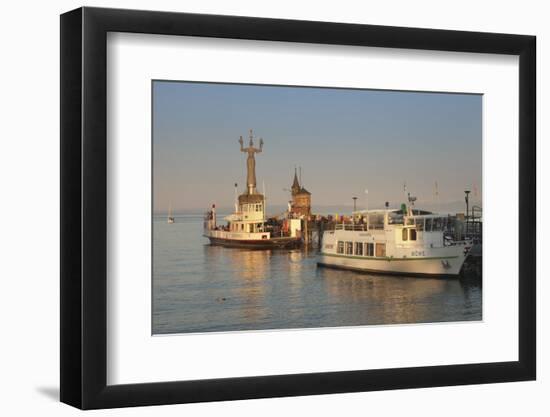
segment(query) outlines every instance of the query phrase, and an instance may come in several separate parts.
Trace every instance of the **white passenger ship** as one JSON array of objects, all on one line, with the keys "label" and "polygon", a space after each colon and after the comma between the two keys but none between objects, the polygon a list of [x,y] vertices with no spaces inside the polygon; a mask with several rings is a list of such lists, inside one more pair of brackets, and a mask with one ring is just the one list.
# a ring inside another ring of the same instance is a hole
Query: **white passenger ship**
[{"label": "white passenger ship", "polygon": [[448,216],[422,212],[409,208],[405,216],[402,210],[378,210],[354,212],[352,223],[336,224],[334,231],[324,231],[320,256],[318,264],[322,266],[369,272],[418,276],[458,276],[472,245],[472,240],[461,240],[459,236],[453,236],[451,220]]}]

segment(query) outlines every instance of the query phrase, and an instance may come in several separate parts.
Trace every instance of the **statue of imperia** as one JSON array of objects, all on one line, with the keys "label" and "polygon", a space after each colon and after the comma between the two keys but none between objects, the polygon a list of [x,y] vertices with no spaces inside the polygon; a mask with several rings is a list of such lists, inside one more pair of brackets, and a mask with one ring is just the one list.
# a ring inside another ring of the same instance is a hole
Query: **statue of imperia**
[{"label": "statue of imperia", "polygon": [[262,152],[263,146],[263,140],[261,137],[259,143],[259,148],[255,148],[253,142],[253,133],[251,128],[250,133],[250,137],[249,146],[246,148],[243,147],[243,138],[241,135],[239,140],[241,152],[245,152],[248,154],[247,161],[247,190],[248,194],[256,194],[256,185],[255,162],[255,153],[259,153]]}]

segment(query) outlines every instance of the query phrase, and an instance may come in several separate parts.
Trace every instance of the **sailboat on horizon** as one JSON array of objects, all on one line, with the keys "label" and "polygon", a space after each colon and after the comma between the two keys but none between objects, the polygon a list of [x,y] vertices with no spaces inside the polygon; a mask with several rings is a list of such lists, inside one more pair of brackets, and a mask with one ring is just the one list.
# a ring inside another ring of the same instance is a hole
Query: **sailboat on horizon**
[{"label": "sailboat on horizon", "polygon": [[172,213],[172,209],[171,202],[169,205],[167,221],[168,224],[172,224],[175,223],[175,218]]}]

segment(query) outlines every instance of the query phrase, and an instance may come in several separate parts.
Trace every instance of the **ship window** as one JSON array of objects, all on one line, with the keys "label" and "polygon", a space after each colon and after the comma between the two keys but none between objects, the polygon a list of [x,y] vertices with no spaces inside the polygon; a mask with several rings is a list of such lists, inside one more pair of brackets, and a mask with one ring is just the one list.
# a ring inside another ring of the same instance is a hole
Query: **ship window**
[{"label": "ship window", "polygon": [[346,253],[348,255],[352,255],[353,253],[353,242],[346,242],[345,248],[346,250],[345,254]]},{"label": "ship window", "polygon": [[404,223],[403,214],[389,213],[388,219],[388,223],[391,224],[402,224]]},{"label": "ship window", "polygon": [[377,243],[376,246],[376,257],[385,257],[386,255],[386,244],[384,243]]},{"label": "ship window", "polygon": [[244,223],[242,223],[241,226],[241,230],[244,230]]},{"label": "ship window", "polygon": [[382,230],[384,229],[384,215],[382,214],[369,214],[368,217],[368,225],[369,229]]},{"label": "ship window", "polygon": [[402,239],[403,241],[407,241],[408,239],[408,233],[406,228],[403,228],[402,231]]},{"label": "ship window", "polygon": [[431,232],[432,228],[432,218],[427,218],[425,222],[425,231],[427,232]]},{"label": "ship window", "polygon": [[417,230],[415,229],[409,229],[410,231],[410,240],[413,241],[417,240]]},{"label": "ship window", "polygon": [[355,242],[355,255],[363,256],[363,244],[360,242]]},{"label": "ship window", "polygon": [[406,221],[406,225],[414,225],[414,218],[407,218]]},{"label": "ship window", "polygon": [[423,231],[424,229],[424,218],[416,218],[416,222],[415,220],[416,225],[416,229],[419,231]]},{"label": "ship window", "polygon": [[344,242],[342,241],[338,241],[337,244],[337,253],[339,254],[343,254],[344,252]]},{"label": "ship window", "polygon": [[365,243],[366,248],[365,252],[366,256],[374,256],[374,244],[372,243]]},{"label": "ship window", "polygon": [[440,218],[434,218],[433,221],[433,231],[441,231],[442,229],[442,219]]}]

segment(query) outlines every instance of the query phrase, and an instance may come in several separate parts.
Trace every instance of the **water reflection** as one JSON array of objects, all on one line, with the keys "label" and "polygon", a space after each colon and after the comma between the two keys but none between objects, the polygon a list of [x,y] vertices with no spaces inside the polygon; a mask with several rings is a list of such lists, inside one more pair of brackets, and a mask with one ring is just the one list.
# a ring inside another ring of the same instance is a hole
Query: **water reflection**
[{"label": "water reflection", "polygon": [[430,278],[418,278],[369,274],[365,274],[327,269],[320,269],[319,274],[324,280],[327,293],[334,304],[359,304],[365,306],[362,317],[371,324],[414,323],[433,321],[444,321],[446,312],[442,310],[440,301],[444,299],[460,298],[464,293],[459,280]]},{"label": "water reflection", "polygon": [[200,219],[168,225],[164,223],[154,224],[153,281],[153,333],[167,333],[320,327],[473,320],[481,320],[481,285],[479,279],[438,279],[410,278],[363,274],[317,267],[315,251],[269,251],[238,249],[210,246],[200,235]]},{"label": "water reflection", "polygon": [[204,245],[205,257],[208,263],[218,262],[218,266],[227,263],[231,264],[225,268],[230,275],[233,283],[227,295],[221,298],[224,301],[240,300],[239,307],[241,317],[247,322],[252,323],[259,321],[267,314],[264,305],[264,300],[267,288],[264,282],[269,276],[269,270],[271,251],[255,251],[240,249],[230,249],[218,246]]}]

